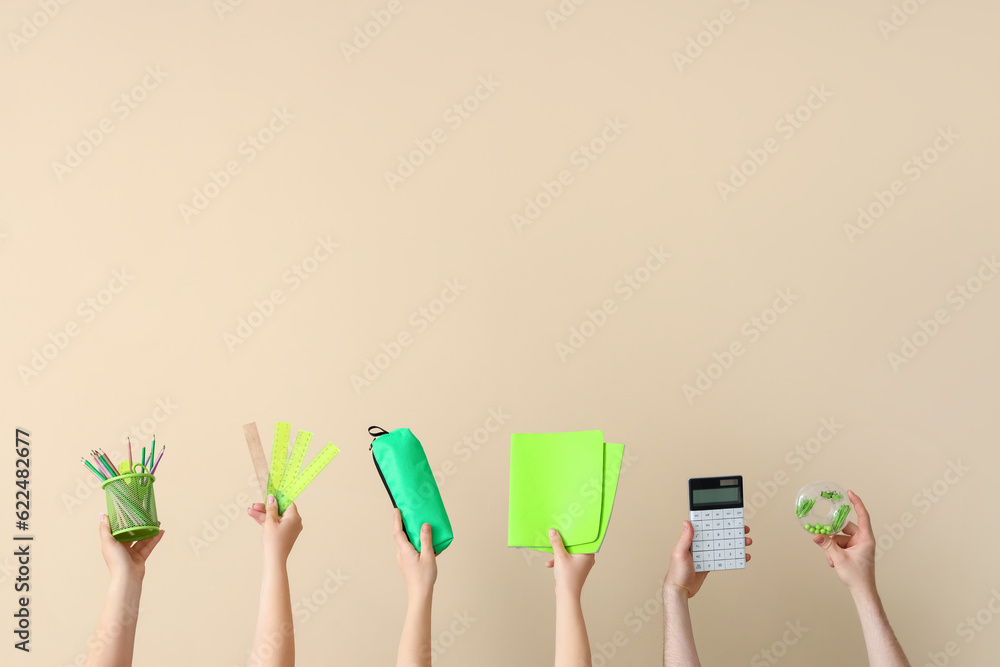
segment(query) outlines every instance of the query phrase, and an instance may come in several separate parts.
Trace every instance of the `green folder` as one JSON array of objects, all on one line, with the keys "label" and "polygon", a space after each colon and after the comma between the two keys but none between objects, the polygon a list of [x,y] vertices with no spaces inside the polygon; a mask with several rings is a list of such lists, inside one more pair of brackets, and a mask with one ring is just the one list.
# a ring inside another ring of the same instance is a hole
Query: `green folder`
[{"label": "green folder", "polygon": [[594,553],[601,547],[609,523],[621,468],[624,446],[619,444],[604,444],[602,431],[545,434],[512,434],[511,453],[508,545],[551,552],[548,529],[557,528],[569,553]]}]

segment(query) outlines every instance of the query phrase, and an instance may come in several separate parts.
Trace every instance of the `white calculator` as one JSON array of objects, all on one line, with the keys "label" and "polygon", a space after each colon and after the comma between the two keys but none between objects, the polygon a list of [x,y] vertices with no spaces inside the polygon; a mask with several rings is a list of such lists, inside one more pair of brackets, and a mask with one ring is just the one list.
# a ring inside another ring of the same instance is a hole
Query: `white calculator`
[{"label": "white calculator", "polygon": [[690,478],[689,486],[690,519],[694,528],[694,538],[691,549],[696,572],[744,569],[746,565],[743,502],[743,476],[722,477]]}]

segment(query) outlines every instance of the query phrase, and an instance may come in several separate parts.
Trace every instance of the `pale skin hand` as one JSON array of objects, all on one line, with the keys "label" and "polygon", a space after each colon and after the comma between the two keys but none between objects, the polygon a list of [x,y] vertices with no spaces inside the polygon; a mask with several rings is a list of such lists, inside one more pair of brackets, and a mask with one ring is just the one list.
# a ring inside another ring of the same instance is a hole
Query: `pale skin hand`
[{"label": "pale skin hand", "polygon": [[[694,537],[694,530],[690,521],[685,520],[682,524],[682,532],[679,540],[672,553],[670,566],[664,582],[663,592],[664,614],[664,666],[669,667],[701,667],[696,648],[688,603],[688,599],[697,595],[709,572],[696,572],[690,548]],[[745,537],[745,546],[750,546],[753,542],[752,538]],[[750,532],[749,526],[744,526],[744,535]],[[747,552],[745,560],[750,561],[751,555]]]},{"label": "pale skin hand", "polygon": [[876,589],[875,578],[875,540],[869,513],[860,498],[851,491],[847,491],[858,517],[858,524],[850,522],[842,528],[843,533],[831,536],[815,535],[813,541],[824,549],[827,562],[850,592],[856,604],[864,635],[871,667],[909,667],[909,663],[889,623]]},{"label": "pale skin hand", "polygon": [[581,601],[582,590],[588,575],[595,563],[595,554],[570,554],[566,551],[561,537],[555,529],[550,529],[549,537],[553,550],[553,559],[546,562],[545,566],[554,570],[556,598],[556,634],[555,667],[589,667],[593,664]]},{"label": "pale skin hand", "polygon": [[85,667],[129,667],[132,663],[137,620],[142,583],[147,559],[164,534],[162,530],[155,536],[130,545],[119,542],[112,536],[107,516],[100,513],[98,527],[102,554],[110,572],[111,581],[95,634],[88,651]]},{"label": "pale skin hand", "polygon": [[421,551],[417,551],[410,543],[404,530],[400,510],[393,509],[393,537],[397,547],[397,561],[405,582],[408,594],[408,606],[398,650],[397,667],[431,667],[431,617],[433,590],[437,575],[436,556],[434,552],[431,525],[426,523],[422,525],[420,533]]},{"label": "pale skin hand", "polygon": [[264,567],[258,618],[250,661],[251,667],[293,667],[295,661],[293,620],[287,569],[287,559],[302,528],[302,522],[294,503],[288,505],[283,515],[279,515],[277,503],[272,495],[268,495],[267,504],[256,503],[248,509],[248,514],[263,527],[262,536],[264,559]]}]

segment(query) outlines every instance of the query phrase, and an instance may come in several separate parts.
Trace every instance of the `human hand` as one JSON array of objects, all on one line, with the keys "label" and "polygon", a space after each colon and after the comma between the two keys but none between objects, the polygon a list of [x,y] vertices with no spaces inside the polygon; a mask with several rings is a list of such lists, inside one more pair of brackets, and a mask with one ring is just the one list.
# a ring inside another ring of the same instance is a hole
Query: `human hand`
[{"label": "human hand", "polygon": [[279,515],[277,502],[273,495],[269,495],[266,507],[263,503],[255,503],[247,510],[249,515],[264,528],[262,538],[264,545],[265,561],[275,564],[284,565],[296,540],[302,529],[302,521],[294,502],[287,506],[283,515]]},{"label": "human hand", "polygon": [[[682,522],[682,534],[671,555],[671,564],[665,579],[664,587],[670,586],[677,590],[682,591],[688,599],[695,596],[707,577],[708,572],[695,572],[691,547],[694,537],[694,528],[690,521],[686,520]],[[752,538],[745,537],[745,546],[750,546],[753,542]],[[750,532],[749,526],[744,526],[744,536]],[[747,562],[751,559],[751,555],[746,552],[745,557]]]},{"label": "human hand", "polygon": [[393,521],[393,536],[397,546],[397,560],[409,593],[412,597],[415,594],[428,596],[432,593],[437,574],[436,558],[433,546],[432,530],[430,524],[424,523],[421,528],[420,535],[421,548],[420,553],[411,545],[404,530],[400,510],[394,508]]},{"label": "human hand", "polygon": [[98,528],[102,554],[112,578],[142,580],[145,572],[145,563],[151,552],[162,538],[164,531],[160,530],[158,534],[150,538],[136,542],[130,545],[116,540],[112,535],[107,515],[100,513]]},{"label": "human hand", "polygon": [[595,562],[595,554],[569,554],[566,550],[560,534],[554,529],[549,529],[549,537],[553,550],[553,559],[546,562],[545,567],[553,569],[557,593],[566,593],[577,598],[581,597],[583,587],[587,577]]},{"label": "human hand", "polygon": [[858,523],[850,522],[842,528],[842,534],[830,535],[814,535],[813,541],[825,550],[826,559],[830,567],[834,568],[841,582],[845,584],[852,594],[875,591],[875,539],[868,512],[861,499],[849,489],[848,494],[858,517]]}]

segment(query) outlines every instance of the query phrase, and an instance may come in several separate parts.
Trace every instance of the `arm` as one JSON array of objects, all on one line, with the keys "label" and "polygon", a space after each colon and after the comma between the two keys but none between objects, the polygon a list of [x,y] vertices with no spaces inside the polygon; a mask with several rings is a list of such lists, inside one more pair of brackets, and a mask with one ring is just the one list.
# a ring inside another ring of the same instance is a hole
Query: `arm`
[{"label": "arm", "polygon": [[279,515],[277,503],[273,495],[269,495],[266,508],[258,503],[248,509],[248,513],[263,526],[264,562],[259,612],[251,656],[251,666],[256,667],[293,667],[295,662],[294,641],[294,630],[287,569],[287,559],[298,535],[302,529],[302,522],[294,503],[288,505],[283,515]]},{"label": "arm", "polygon": [[[694,535],[694,530],[690,521],[685,520],[682,524],[682,534],[672,553],[671,564],[664,582],[663,593],[664,623],[664,667],[700,667],[689,609],[688,600],[699,591],[707,576],[708,572],[696,572],[690,550]],[[754,541],[747,536],[745,543],[748,547]],[[747,525],[744,529],[744,535],[750,531]],[[746,554],[746,560],[750,561],[750,554]]]},{"label": "arm", "polygon": [[851,522],[843,527],[843,533],[834,536],[816,535],[812,540],[824,549],[828,565],[834,569],[851,594],[857,609],[865,640],[871,667],[909,667],[909,663],[890,625],[876,589],[875,578],[875,540],[869,514],[861,499],[851,491],[847,491],[858,517],[858,525]]},{"label": "arm", "polygon": [[431,667],[431,616],[433,589],[437,574],[436,558],[433,547],[431,524],[423,524],[420,534],[421,549],[418,553],[410,543],[404,530],[400,510],[394,509],[393,537],[397,545],[397,559],[407,587],[408,605],[397,656],[397,667]]},{"label": "arm", "polygon": [[554,529],[550,529],[549,537],[553,550],[553,559],[545,563],[546,567],[553,568],[555,579],[556,609],[556,632],[555,667],[591,667],[592,657],[581,602],[582,589],[587,577],[595,562],[594,553],[569,555],[564,546],[560,534]]},{"label": "arm", "polygon": [[162,530],[154,537],[129,545],[117,541],[111,534],[109,523],[105,514],[100,514],[98,527],[102,553],[111,575],[111,581],[94,636],[88,651],[86,667],[129,667],[132,663],[139,604],[146,560],[164,534]]}]

